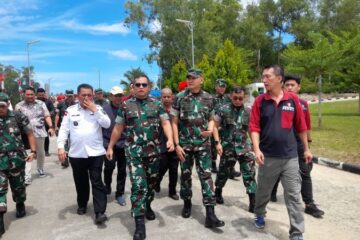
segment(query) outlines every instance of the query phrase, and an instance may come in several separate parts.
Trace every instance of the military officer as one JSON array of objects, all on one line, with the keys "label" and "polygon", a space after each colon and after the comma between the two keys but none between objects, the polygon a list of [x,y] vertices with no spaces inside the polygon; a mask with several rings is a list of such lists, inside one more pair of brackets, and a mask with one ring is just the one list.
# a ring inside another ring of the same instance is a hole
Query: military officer
[{"label": "military officer", "polygon": [[192,183],[192,169],[195,160],[196,169],[198,173],[201,184],[203,197],[203,203],[206,208],[206,214],[205,227],[221,227],[226,224],[217,218],[214,211],[215,202],[213,181],[211,174],[211,154],[210,150],[211,146],[210,141],[214,128],[214,98],[208,93],[201,89],[204,80],[202,71],[198,69],[190,69],[187,74],[187,78],[188,86],[186,90],[177,94],[172,106],[171,113],[173,117],[172,121],[172,125],[174,133],[174,141],[176,152],[181,162],[181,186],[180,195],[184,202],[182,213],[183,218],[189,218],[191,214],[191,209],[192,205],[191,201],[192,193],[191,187]]},{"label": "military officer", "polygon": [[[4,214],[7,210],[7,199],[6,199],[8,188],[8,181],[12,190],[13,201],[16,202],[16,217],[19,218],[26,216],[25,204],[24,203],[26,199],[25,180],[25,161],[31,162],[36,154],[36,141],[31,128],[29,120],[25,115],[19,112],[13,112],[8,109],[9,103],[9,96],[4,93],[0,93],[0,238],[5,231],[3,218]],[[27,156],[22,139],[21,134],[27,135],[31,151],[31,153]]]},{"label": "military officer", "polygon": [[[228,94],[226,94],[227,84],[226,80],[222,79],[217,79],[215,83],[216,83],[215,88],[216,93],[215,98],[215,111],[220,108],[223,104],[227,104],[231,102],[231,100]],[[216,159],[217,159],[216,148],[213,137],[211,143],[212,144],[211,148],[212,152],[212,172],[215,173],[217,172]],[[234,166],[230,171],[229,179],[233,179],[236,177],[240,177],[241,173],[237,171],[235,171]]]},{"label": "military officer", "polygon": [[125,143],[125,153],[129,170],[130,180],[132,185],[131,192],[132,213],[135,218],[136,229],[134,235],[134,240],[146,239],[146,235],[144,219],[144,214],[148,220],[155,220],[155,214],[151,208],[151,203],[154,197],[154,189],[157,181],[159,169],[159,159],[160,151],[159,146],[160,144],[159,135],[161,125],[168,140],[166,146],[169,152],[174,150],[172,132],[171,126],[168,115],[161,105],[160,101],[150,98],[149,93],[151,89],[149,78],[145,75],[139,75],[133,79],[133,96],[122,104],[118,110],[115,127],[114,127],[107,151],[107,158],[112,161],[113,155],[113,147],[120,137],[122,132],[125,131],[126,138]]},{"label": "military officer", "polygon": [[[75,104],[74,95],[74,94],[73,90],[69,89],[65,91],[66,96],[65,100],[61,101],[57,106],[56,108],[55,125],[55,132],[58,132],[63,118],[67,108]],[[63,163],[60,164],[64,167],[62,168],[66,168],[70,165],[69,164],[68,156]],[[65,151],[67,151],[69,150],[69,146],[67,142],[64,147],[65,147]]]},{"label": "military officer", "polygon": [[[247,193],[249,196],[249,212],[254,212],[256,186],[255,175],[255,160],[253,152],[251,152],[251,144],[248,137],[248,133],[250,109],[244,106],[245,94],[245,89],[239,86],[235,86],[231,93],[231,102],[223,105],[222,107],[216,110],[215,118],[216,126],[220,127],[220,140],[217,136],[214,143],[219,144],[221,138],[221,144],[223,153],[220,160],[219,169],[215,183],[216,188],[215,191],[216,202],[220,204],[224,203],[222,195],[222,190],[226,183],[236,162],[239,162],[241,171],[243,176],[243,180]],[[218,131],[214,131],[216,135]]]},{"label": "military officer", "polygon": [[109,102],[104,96],[103,90],[100,88],[96,89],[95,90],[95,104],[99,105],[103,107],[104,105],[109,103]]},{"label": "military officer", "polygon": [[93,100],[93,89],[91,85],[85,84],[80,84],[77,89],[79,103],[71,106],[67,109],[60,128],[57,141],[58,149],[58,156],[60,161],[64,162],[67,156],[64,146],[69,138],[70,140],[70,145],[68,154],[72,169],[77,195],[78,208],[77,213],[81,215],[85,214],[87,210],[87,205],[90,193],[89,178],[91,183],[96,224],[101,224],[107,220],[107,216],[105,215],[107,200],[105,187],[102,178],[102,168],[104,157],[106,152],[103,146],[102,129],[110,127],[110,119],[101,106],[95,104]]}]

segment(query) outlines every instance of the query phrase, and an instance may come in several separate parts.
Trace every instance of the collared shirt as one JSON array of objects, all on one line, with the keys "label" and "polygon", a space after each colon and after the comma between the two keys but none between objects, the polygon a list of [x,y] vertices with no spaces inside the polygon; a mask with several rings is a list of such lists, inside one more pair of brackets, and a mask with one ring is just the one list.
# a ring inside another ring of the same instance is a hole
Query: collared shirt
[{"label": "collared shirt", "polygon": [[298,155],[297,150],[297,144],[294,132],[295,131],[299,133],[307,131],[307,127],[299,99],[295,94],[284,91],[283,96],[279,103],[275,102],[268,93],[266,93],[257,97],[252,108],[250,120],[250,132],[256,132],[260,133],[260,148],[265,157],[288,158],[296,157]]},{"label": "collared shirt", "polygon": [[106,128],[110,127],[110,119],[101,106],[97,105],[96,106],[98,110],[94,113],[87,109],[82,108],[79,103],[68,107],[64,117],[59,131],[59,135],[57,141],[58,148],[63,148],[68,138],[70,138],[70,144],[69,157],[80,158],[85,158],[97,156],[104,155],[106,152],[103,146],[102,128]]},{"label": "collared shirt", "polygon": [[30,122],[31,127],[36,138],[43,137],[47,137],[48,135],[45,128],[45,119],[46,117],[50,117],[50,114],[47,108],[45,103],[39,100],[36,100],[32,103],[27,103],[24,101],[19,102],[15,107],[15,111],[17,111],[21,112],[26,116],[27,116]]}]

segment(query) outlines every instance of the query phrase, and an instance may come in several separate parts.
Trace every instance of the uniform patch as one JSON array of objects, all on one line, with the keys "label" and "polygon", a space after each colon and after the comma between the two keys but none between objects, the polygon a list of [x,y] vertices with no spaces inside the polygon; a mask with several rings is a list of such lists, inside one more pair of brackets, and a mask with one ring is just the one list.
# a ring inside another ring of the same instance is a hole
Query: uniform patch
[{"label": "uniform patch", "polygon": [[73,124],[74,126],[78,126],[78,122],[76,121],[74,121]]}]

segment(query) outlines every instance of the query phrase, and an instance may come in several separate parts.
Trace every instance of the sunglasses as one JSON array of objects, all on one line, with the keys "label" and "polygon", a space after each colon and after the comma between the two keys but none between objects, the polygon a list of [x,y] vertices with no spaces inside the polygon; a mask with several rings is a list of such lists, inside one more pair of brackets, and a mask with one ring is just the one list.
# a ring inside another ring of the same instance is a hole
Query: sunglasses
[{"label": "sunglasses", "polygon": [[237,101],[237,100],[242,101],[245,99],[242,97],[232,97],[232,100]]},{"label": "sunglasses", "polygon": [[148,83],[135,83],[134,85],[139,88],[142,86],[144,88],[148,86]]}]

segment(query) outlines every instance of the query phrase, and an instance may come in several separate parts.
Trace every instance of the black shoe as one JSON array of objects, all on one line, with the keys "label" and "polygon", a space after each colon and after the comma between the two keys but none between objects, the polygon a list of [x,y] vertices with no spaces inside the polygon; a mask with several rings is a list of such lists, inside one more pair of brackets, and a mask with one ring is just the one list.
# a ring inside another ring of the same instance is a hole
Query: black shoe
[{"label": "black shoe", "polygon": [[145,225],[144,216],[138,216],[134,218],[136,219],[135,220],[136,228],[134,233],[133,240],[144,240],[146,237],[146,232]]},{"label": "black shoe", "polygon": [[182,212],[182,217],[185,218],[189,218],[191,215],[191,211],[192,205],[191,200],[184,200],[184,206]]},{"label": "black shoe", "polygon": [[110,185],[105,185],[106,193],[107,195],[111,194],[112,190]]},{"label": "black shoe", "polygon": [[216,203],[220,204],[224,204],[224,200],[222,194],[222,189],[220,188],[216,188],[215,191],[215,195]]},{"label": "black shoe", "polygon": [[176,194],[171,194],[167,195],[172,199],[175,200],[179,200],[179,196],[175,193]]},{"label": "black shoe", "polygon": [[320,218],[324,215],[324,211],[320,210],[314,203],[309,203],[311,204],[307,204],[305,208],[305,213],[309,214],[310,215],[311,215],[316,218]]},{"label": "black shoe", "polygon": [[254,193],[250,193],[249,195],[248,193],[249,199],[249,206],[248,210],[250,213],[254,213],[255,203],[255,195]]},{"label": "black shoe", "polygon": [[107,216],[103,213],[96,213],[95,222],[95,224],[102,224],[107,220]]},{"label": "black shoe", "polygon": [[86,214],[87,208],[85,207],[79,207],[77,210],[77,214],[79,215],[83,215]]},{"label": "black shoe", "polygon": [[49,152],[47,152],[46,151],[45,156],[49,157],[47,156],[51,156]]},{"label": "black shoe", "polygon": [[241,176],[241,172],[237,171],[233,171],[232,176],[236,178]]},{"label": "black shoe", "polygon": [[5,230],[3,218],[4,213],[0,213],[0,239],[5,232]]},{"label": "black shoe", "polygon": [[16,206],[16,216],[17,218],[21,218],[25,216],[26,214],[25,206],[24,203],[17,203]]},{"label": "black shoe", "polygon": [[159,193],[161,190],[161,189],[160,185],[156,184],[156,186],[154,188],[155,192]]},{"label": "black shoe", "polygon": [[146,207],[146,209],[145,213],[146,219],[151,221],[155,219],[156,217],[154,211],[152,209],[150,204],[148,203]]},{"label": "black shoe", "polygon": [[209,228],[213,228],[222,227],[226,224],[223,221],[219,220],[215,214],[214,207],[215,206],[206,206],[206,214],[205,227]]}]

